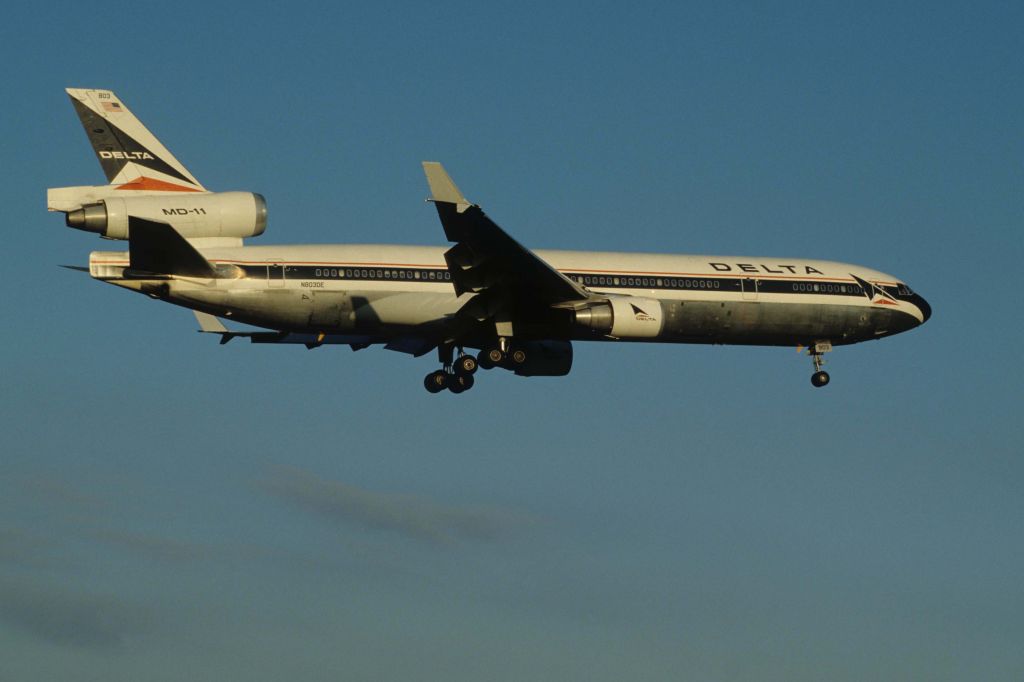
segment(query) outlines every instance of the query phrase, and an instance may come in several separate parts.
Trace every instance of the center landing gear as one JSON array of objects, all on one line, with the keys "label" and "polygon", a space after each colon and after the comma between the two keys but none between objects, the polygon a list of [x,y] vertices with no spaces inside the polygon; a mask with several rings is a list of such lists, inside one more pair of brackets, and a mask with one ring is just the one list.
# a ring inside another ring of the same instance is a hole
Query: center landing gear
[{"label": "center landing gear", "polygon": [[816,387],[822,387],[826,385],[830,382],[830,377],[828,373],[822,370],[823,360],[823,354],[832,350],[832,346],[830,342],[817,342],[808,349],[808,354],[812,357],[812,361],[814,365],[815,371],[812,375],[811,380],[812,385]]},{"label": "center landing gear", "polygon": [[458,358],[453,361],[453,346],[441,346],[439,350],[439,358],[443,365],[442,369],[437,370],[426,375],[424,379],[424,386],[429,393],[438,393],[446,389],[455,394],[461,393],[472,388],[475,382],[473,375],[479,366],[477,359],[470,355],[464,353],[460,346]]},{"label": "center landing gear", "polygon": [[503,337],[500,338],[498,347],[483,350],[478,354],[477,358],[479,366],[485,369],[491,369],[495,367],[503,367],[509,369],[515,369],[516,366],[524,364],[527,359],[527,355],[526,351],[520,348],[513,348],[509,343],[509,339]]}]

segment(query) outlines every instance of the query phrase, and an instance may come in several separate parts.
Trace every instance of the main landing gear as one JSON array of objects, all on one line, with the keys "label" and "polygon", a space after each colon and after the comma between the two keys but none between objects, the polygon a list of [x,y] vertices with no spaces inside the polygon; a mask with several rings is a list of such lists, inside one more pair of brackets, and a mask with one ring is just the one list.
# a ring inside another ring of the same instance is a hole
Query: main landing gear
[{"label": "main landing gear", "polygon": [[812,375],[811,380],[812,385],[816,387],[822,387],[826,385],[830,382],[830,377],[828,373],[822,370],[823,360],[823,354],[832,350],[832,346],[830,342],[817,342],[808,349],[808,354],[811,356],[815,371]]},{"label": "main landing gear", "polygon": [[473,375],[478,370],[479,362],[471,355],[465,354],[460,346],[458,357],[453,360],[454,350],[453,345],[444,345],[439,347],[439,358],[442,363],[442,368],[428,374],[424,379],[424,386],[429,393],[438,393],[446,389],[456,394],[461,393],[472,388],[475,382]]},{"label": "main landing gear", "polygon": [[457,394],[469,390],[475,383],[474,375],[478,368],[489,369],[500,367],[513,370],[527,361],[526,350],[510,347],[507,339],[501,338],[498,347],[483,350],[475,357],[464,352],[462,347],[458,347],[458,356],[455,358],[454,345],[441,345],[438,350],[442,368],[426,375],[424,385],[429,393],[438,393],[446,389]]},{"label": "main landing gear", "polygon": [[472,388],[475,382],[473,375],[478,370],[478,362],[473,356],[463,354],[453,363],[444,363],[443,368],[430,373],[424,378],[424,386],[429,393],[438,393],[446,389],[456,394],[461,393]]},{"label": "main landing gear", "polygon": [[461,393],[472,388],[475,382],[474,377],[470,374],[463,374],[445,369],[440,369],[427,375],[424,380],[424,385],[427,391],[431,393],[438,393],[446,389],[456,394]]}]

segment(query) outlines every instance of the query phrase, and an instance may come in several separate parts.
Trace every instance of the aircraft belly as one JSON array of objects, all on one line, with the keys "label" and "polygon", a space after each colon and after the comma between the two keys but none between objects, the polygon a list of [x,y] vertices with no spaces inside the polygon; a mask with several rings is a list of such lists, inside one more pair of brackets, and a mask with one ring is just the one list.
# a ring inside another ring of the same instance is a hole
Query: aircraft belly
[{"label": "aircraft belly", "polygon": [[169,298],[173,302],[245,323],[272,329],[312,332],[380,333],[383,329],[411,327],[429,322],[454,313],[462,306],[463,302],[450,295],[403,292],[333,291],[314,291],[290,289],[253,289],[195,288],[175,286]]},{"label": "aircraft belly", "polygon": [[819,305],[758,301],[707,302],[703,301],[665,301],[669,313],[660,340],[672,342],[756,345],[794,345],[820,339],[830,340],[835,344],[852,343],[874,337],[873,329],[875,320],[864,306],[840,305]]},{"label": "aircraft belly", "polygon": [[[212,289],[192,290],[174,287],[169,298],[174,302],[244,323],[272,329],[289,330],[306,329],[314,312],[314,306],[309,293],[282,289]],[[328,307],[325,303],[322,308]]]},{"label": "aircraft belly", "polygon": [[357,320],[361,311],[367,322],[378,325],[392,325],[402,327],[409,327],[421,325],[453,315],[465,304],[465,298],[457,298],[451,294],[400,292],[378,296],[356,308]]}]

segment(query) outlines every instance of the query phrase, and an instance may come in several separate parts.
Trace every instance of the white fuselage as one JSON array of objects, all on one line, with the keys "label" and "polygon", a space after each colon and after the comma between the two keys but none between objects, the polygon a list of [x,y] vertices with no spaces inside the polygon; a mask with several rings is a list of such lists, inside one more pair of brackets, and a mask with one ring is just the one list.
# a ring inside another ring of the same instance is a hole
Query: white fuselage
[{"label": "white fuselage", "polygon": [[[660,309],[653,332],[596,335],[557,325],[522,325],[527,338],[546,338],[780,345],[806,344],[825,339],[834,344],[852,343],[903,331],[923,323],[930,313],[926,303],[895,277],[865,267],[829,261],[752,257],[706,256],[543,250],[535,252],[547,263],[596,294],[656,302]],[[94,252],[89,261],[92,276],[215,315],[271,329],[307,333],[359,335],[383,342],[456,314],[474,294],[455,295],[441,247],[381,245],[270,245],[201,249],[204,256],[229,275],[219,279],[168,278],[157,280],[122,277],[130,259],[127,252]],[[864,281],[876,289],[865,291]]]}]

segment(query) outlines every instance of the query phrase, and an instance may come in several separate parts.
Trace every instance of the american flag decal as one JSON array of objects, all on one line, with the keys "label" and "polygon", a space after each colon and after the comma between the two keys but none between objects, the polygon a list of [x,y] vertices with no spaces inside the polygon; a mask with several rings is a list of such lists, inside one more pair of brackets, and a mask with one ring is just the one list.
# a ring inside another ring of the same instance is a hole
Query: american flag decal
[{"label": "american flag decal", "polygon": [[103,101],[102,104],[105,111],[112,112],[122,112],[124,111],[119,102],[111,102]]}]

